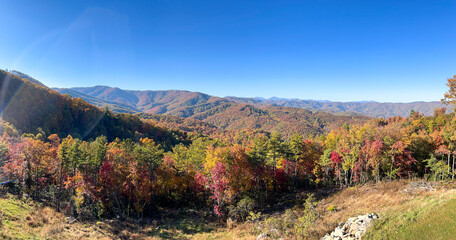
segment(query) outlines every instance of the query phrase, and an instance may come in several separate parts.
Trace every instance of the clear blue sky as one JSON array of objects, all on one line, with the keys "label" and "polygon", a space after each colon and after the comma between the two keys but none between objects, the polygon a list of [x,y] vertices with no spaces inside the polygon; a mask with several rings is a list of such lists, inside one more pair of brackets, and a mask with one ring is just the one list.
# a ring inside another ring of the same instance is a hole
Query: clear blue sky
[{"label": "clear blue sky", "polygon": [[441,1],[359,0],[272,1],[222,0],[107,1],[83,0],[68,1],[4,0],[0,4],[0,69],[15,69],[27,73],[51,87],[64,87],[106,85],[129,89],[159,90],[166,89],[181,89],[202,92],[217,96],[266,97],[274,96],[291,98],[348,101],[372,100],[402,102],[439,100],[446,90],[446,79],[456,74],[456,0]]}]

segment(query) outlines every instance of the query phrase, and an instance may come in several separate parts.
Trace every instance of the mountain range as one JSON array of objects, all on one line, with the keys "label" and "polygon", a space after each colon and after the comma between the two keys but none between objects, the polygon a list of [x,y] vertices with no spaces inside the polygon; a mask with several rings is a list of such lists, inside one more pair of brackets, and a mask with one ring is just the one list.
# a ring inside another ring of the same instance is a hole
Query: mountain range
[{"label": "mountain range", "polygon": [[140,112],[171,115],[185,117],[185,118],[200,114],[205,111],[218,108],[236,103],[241,104],[247,104],[261,109],[269,106],[299,108],[314,111],[323,111],[333,113],[337,115],[363,115],[376,118],[387,118],[397,116],[407,117],[411,110],[427,115],[432,115],[435,108],[445,107],[440,101],[426,102],[396,103],[384,103],[372,101],[342,102],[336,102],[324,100],[306,100],[279,98],[275,97],[267,99],[259,97],[254,98],[228,97],[222,98],[208,95],[203,93],[177,90],[157,91],[135,91],[106,86],[94,86],[96,87],[56,88],[55,90],[63,94],[68,94],[74,97],[79,97],[97,106],[109,106],[113,111],[133,113]]},{"label": "mountain range", "polygon": [[[289,137],[293,133],[298,133],[306,135],[318,135],[344,123],[355,124],[367,121],[369,117],[359,115],[336,115],[326,112],[309,110],[301,108],[274,106],[268,104],[260,105],[252,105],[248,101],[242,102],[227,98],[214,97],[203,93],[177,90],[161,91],[133,91],[104,86],[97,86],[85,88],[54,89],[60,93],[80,98],[100,107],[108,106],[112,111],[131,113],[135,113],[142,118],[152,120],[156,123],[169,127],[176,127],[183,130],[198,126],[201,131],[201,127],[212,133],[219,131],[209,127],[209,125],[221,130],[243,130],[247,129],[271,132],[276,131],[281,132],[284,137]],[[174,118],[163,118],[156,115],[174,116]],[[190,121],[183,119],[192,119]]]}]

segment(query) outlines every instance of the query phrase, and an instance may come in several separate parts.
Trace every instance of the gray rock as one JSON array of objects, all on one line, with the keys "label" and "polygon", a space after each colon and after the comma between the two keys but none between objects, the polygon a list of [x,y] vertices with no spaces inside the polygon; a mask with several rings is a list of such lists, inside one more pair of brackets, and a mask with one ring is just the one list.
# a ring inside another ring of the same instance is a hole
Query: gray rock
[{"label": "gray rock", "polygon": [[345,233],[344,229],[340,227],[337,227],[331,234],[331,236],[336,237],[342,237]]},{"label": "gray rock", "polygon": [[357,217],[353,217],[348,219],[345,223],[341,223],[335,228],[333,232],[324,236],[321,240],[360,240],[362,236],[372,224],[376,220],[379,218],[377,214],[369,213],[370,214],[361,215]]},{"label": "gray rock", "polygon": [[267,238],[268,234],[264,233],[259,235],[258,235],[256,239],[258,240]]}]

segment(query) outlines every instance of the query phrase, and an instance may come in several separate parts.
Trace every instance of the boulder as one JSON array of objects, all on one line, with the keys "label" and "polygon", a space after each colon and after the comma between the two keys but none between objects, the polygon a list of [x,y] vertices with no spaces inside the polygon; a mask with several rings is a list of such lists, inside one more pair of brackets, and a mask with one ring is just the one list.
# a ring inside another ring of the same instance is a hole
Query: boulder
[{"label": "boulder", "polygon": [[371,226],[373,222],[379,218],[377,214],[370,213],[368,214],[362,215],[355,217],[350,218],[344,223],[339,224],[334,230],[334,231],[329,234],[325,235],[321,240],[360,240],[369,227]]}]

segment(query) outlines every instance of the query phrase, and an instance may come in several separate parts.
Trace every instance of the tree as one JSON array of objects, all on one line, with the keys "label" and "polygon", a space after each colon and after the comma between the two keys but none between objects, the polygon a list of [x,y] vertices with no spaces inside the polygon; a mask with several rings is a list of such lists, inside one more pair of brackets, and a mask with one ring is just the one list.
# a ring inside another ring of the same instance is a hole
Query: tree
[{"label": "tree", "polygon": [[340,165],[342,161],[342,157],[340,156],[338,152],[334,151],[332,151],[331,154],[331,158],[330,158],[332,162],[335,169],[335,172],[339,181],[339,185],[342,186],[340,171]]},{"label": "tree", "polygon": [[14,145],[11,150],[12,150],[8,157],[8,161],[4,168],[5,173],[12,179],[17,179],[25,186],[26,192],[36,199],[38,199],[42,187],[48,185],[48,180],[46,177],[49,172],[48,165],[52,162],[51,158],[56,157],[49,151],[51,145],[42,141],[28,138],[24,138],[22,141]]},{"label": "tree", "polygon": [[164,150],[162,149],[160,145],[156,145],[154,141],[152,139],[146,138],[141,138],[139,144],[135,144],[134,152],[134,156],[137,162],[142,166],[146,167],[149,171],[152,176],[152,174],[153,170],[157,168],[161,163],[163,158],[163,154]]},{"label": "tree", "polygon": [[393,169],[393,166],[396,165],[395,159],[396,161],[396,156],[403,153],[406,147],[406,146],[403,141],[398,141],[394,143],[393,143],[390,149],[391,161],[390,168],[389,179],[391,180],[394,174],[395,175],[397,173],[397,169]]},{"label": "tree", "polygon": [[247,152],[252,168],[254,172],[253,176],[254,176],[256,196],[257,196],[259,201],[261,202],[263,198],[267,200],[267,189],[266,172],[267,168],[266,164],[267,156],[267,143],[268,139],[265,137],[259,137],[254,139],[254,141],[248,148]]},{"label": "tree", "polygon": [[434,118],[437,118],[445,115],[446,112],[446,108],[444,107],[440,108],[435,108],[434,111]]},{"label": "tree", "polygon": [[57,210],[60,212],[61,201],[63,196],[63,185],[66,172],[68,166],[70,161],[70,148],[74,141],[75,140],[69,134],[66,138],[64,138],[59,146],[58,151],[58,156],[60,159],[60,164],[58,172],[58,177],[59,187],[57,199]]},{"label": "tree", "polygon": [[376,183],[380,181],[380,166],[382,158],[383,152],[383,142],[378,139],[374,141],[367,141],[362,149],[363,153],[364,153],[366,158],[367,158],[367,162],[366,164],[367,166],[373,168],[372,173],[376,179]]},{"label": "tree", "polygon": [[210,187],[212,192],[212,198],[215,202],[214,207],[214,213],[219,217],[223,216],[223,207],[225,206],[226,200],[226,192],[228,185],[228,178],[226,170],[226,166],[222,163],[220,162],[219,161],[211,171],[211,183]]},{"label": "tree", "polygon": [[325,176],[326,183],[329,183],[329,171],[331,167],[331,157],[332,149],[328,148],[324,150],[323,155],[321,155],[319,163],[321,167],[322,166],[324,168]]},{"label": "tree", "polygon": [[[107,138],[104,136],[98,136],[91,144],[90,142],[90,146],[89,159],[90,157],[89,163],[93,169],[94,172],[97,173],[103,162],[106,156],[107,148]],[[96,178],[96,174],[94,177]]]},{"label": "tree", "polygon": [[[294,175],[295,181],[294,183],[296,188],[298,177],[298,163],[302,157],[303,147],[303,141],[302,137],[298,134],[294,134],[291,139],[289,144],[291,155],[292,155],[291,158],[294,162]],[[288,165],[286,168],[288,175]]]},{"label": "tree", "polygon": [[[131,168],[134,174],[131,174],[132,178],[136,180],[133,181],[135,188],[135,194],[137,195],[136,199],[141,199],[142,203],[135,202],[135,207],[138,213],[142,213],[148,198],[151,205],[153,200],[152,195],[152,191],[151,187],[154,179],[154,173],[155,169],[161,165],[163,158],[163,150],[160,145],[156,145],[152,139],[146,138],[141,138],[140,143],[135,145],[134,154],[135,160],[134,164],[135,168]],[[142,180],[137,178],[139,176],[143,177]],[[144,179],[147,176],[148,179]]]},{"label": "tree", "polygon": [[177,169],[177,170],[181,171],[185,173],[188,173],[190,169],[190,165],[188,153],[188,148],[183,144],[179,144],[175,146],[174,146],[170,155],[170,157],[174,160],[174,164],[173,164]]},{"label": "tree", "polygon": [[440,178],[443,179],[445,175],[449,168],[449,166],[445,164],[441,161],[437,160],[433,154],[431,154],[429,159],[425,160],[427,163],[426,167],[430,168],[430,170],[434,175],[434,181],[436,181],[438,176],[440,175]]},{"label": "tree", "polygon": [[9,159],[10,152],[10,148],[7,142],[3,140],[0,140],[0,166],[4,166],[6,164]]},{"label": "tree", "polygon": [[237,146],[230,147],[230,153],[232,162],[229,166],[228,173],[228,180],[230,184],[229,188],[230,192],[230,195],[236,197],[248,191],[252,188],[254,181],[254,173],[252,169],[245,150],[241,147]]},{"label": "tree", "polygon": [[456,109],[456,75],[454,75],[453,78],[451,78],[447,79],[447,84],[445,85],[449,88],[448,91],[444,94],[444,98],[440,100],[445,104],[449,105],[453,105],[454,109]]},{"label": "tree", "polygon": [[281,136],[279,133],[275,132],[273,133],[272,133],[267,145],[269,160],[270,160],[269,163],[273,168],[275,172],[275,170],[277,166],[277,159],[281,156],[283,151],[282,146]]},{"label": "tree", "polygon": [[133,165],[133,160],[131,155],[116,143],[111,143],[106,155],[106,159],[100,169],[99,175],[99,181],[101,184],[100,189],[105,198],[103,199],[109,202],[111,198],[109,197],[111,193],[114,198],[118,211],[118,215],[122,220],[123,216],[123,209],[120,202],[119,198],[122,192],[128,185],[128,178],[130,174],[130,169]]}]

